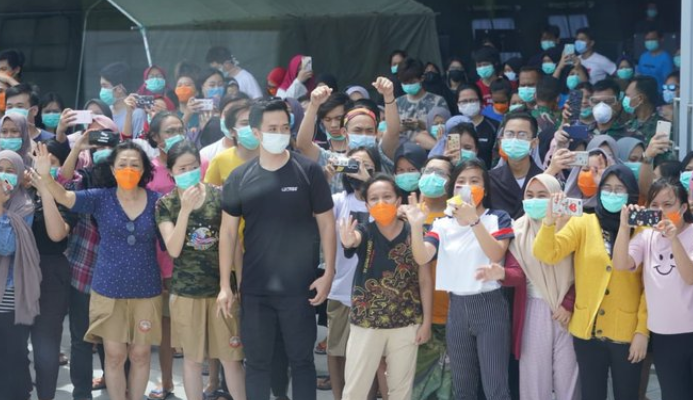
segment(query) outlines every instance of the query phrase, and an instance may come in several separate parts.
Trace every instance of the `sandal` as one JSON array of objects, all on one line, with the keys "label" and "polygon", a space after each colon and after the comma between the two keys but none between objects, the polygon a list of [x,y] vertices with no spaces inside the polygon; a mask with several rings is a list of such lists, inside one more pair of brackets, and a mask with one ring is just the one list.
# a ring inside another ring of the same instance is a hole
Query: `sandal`
[{"label": "sandal", "polygon": [[331,391],[332,389],[331,383],[329,374],[326,376],[317,376],[317,380],[316,385],[317,390],[326,391]]},{"label": "sandal", "polygon": [[157,388],[152,390],[146,397],[150,400],[164,400],[173,395],[173,391],[172,390],[168,390],[161,387],[162,388]]},{"label": "sandal", "polygon": [[326,354],[327,346],[326,340],[325,340],[321,342],[320,342],[315,346],[314,353],[320,355],[324,355]]},{"label": "sandal", "polygon": [[92,391],[106,389],[106,384],[105,377],[101,376],[103,377],[97,378],[93,378],[92,383]]}]

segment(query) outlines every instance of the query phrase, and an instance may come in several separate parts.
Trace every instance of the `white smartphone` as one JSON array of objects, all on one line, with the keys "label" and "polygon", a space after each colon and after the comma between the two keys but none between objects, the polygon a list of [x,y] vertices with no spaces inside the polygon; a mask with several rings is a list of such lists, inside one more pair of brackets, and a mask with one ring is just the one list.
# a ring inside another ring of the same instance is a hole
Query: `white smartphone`
[{"label": "white smartphone", "polygon": [[573,167],[584,167],[588,165],[589,155],[590,154],[586,151],[581,151],[577,152],[573,152],[573,154],[575,158],[573,162],[569,164],[568,165],[568,166]]},{"label": "white smartphone", "polygon": [[661,120],[657,122],[656,129],[656,135],[665,135],[669,138],[671,138],[671,133],[672,123],[668,121],[665,121]]},{"label": "white smartphone", "polygon": [[200,105],[200,110],[203,111],[210,111],[214,110],[214,99],[196,99],[195,103]]},{"label": "white smartphone", "polygon": [[312,57],[308,56],[304,56],[303,58],[302,56],[302,66],[303,70],[308,71],[312,71]]},{"label": "white smartphone", "polygon": [[93,121],[93,116],[92,111],[88,110],[75,110],[74,112],[76,115],[75,121],[72,123],[77,124],[83,124],[87,125],[92,123]]}]

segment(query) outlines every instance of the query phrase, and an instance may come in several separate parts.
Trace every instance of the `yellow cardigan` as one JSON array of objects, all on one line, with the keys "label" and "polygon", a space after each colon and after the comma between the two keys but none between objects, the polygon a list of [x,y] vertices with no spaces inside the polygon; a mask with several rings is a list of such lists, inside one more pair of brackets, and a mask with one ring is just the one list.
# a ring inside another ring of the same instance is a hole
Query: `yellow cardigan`
[{"label": "yellow cardigan", "polygon": [[574,310],[569,327],[571,334],[577,338],[588,340],[594,337],[601,339],[605,338],[617,342],[630,343],[635,333],[640,333],[649,337],[647,326],[647,310],[642,281],[641,268],[636,272],[615,270],[612,262],[606,250],[598,218],[593,214],[587,214],[581,217],[573,217],[559,233],[555,234],[555,226],[542,225],[533,244],[533,254],[539,260],[552,266],[572,253],[574,262],[576,298]]}]

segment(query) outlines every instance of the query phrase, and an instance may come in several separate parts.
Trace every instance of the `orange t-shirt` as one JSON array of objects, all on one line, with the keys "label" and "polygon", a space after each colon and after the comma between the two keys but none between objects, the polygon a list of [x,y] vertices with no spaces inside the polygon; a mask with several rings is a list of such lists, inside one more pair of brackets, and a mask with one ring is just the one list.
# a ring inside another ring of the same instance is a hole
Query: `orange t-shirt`
[{"label": "orange t-shirt", "polygon": [[[445,325],[447,320],[449,305],[449,295],[447,292],[434,290],[433,297],[432,324]],[[425,228],[426,232],[429,230],[434,220],[445,217],[444,212],[430,212],[425,223]],[[435,288],[436,271],[437,261],[435,259],[429,263],[433,280],[434,288]]]}]

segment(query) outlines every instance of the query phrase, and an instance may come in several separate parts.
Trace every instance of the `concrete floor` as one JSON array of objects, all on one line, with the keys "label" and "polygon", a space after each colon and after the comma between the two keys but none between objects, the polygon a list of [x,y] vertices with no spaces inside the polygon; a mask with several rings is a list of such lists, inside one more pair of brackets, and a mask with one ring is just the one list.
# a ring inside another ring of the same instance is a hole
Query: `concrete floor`
[{"label": "concrete floor", "polygon": [[[60,368],[57,393],[54,400],[72,400],[72,387],[69,376],[69,365]],[[174,359],[174,379],[175,387],[174,396],[168,398],[172,400],[178,399],[183,400],[187,400],[183,389],[182,378],[182,359]],[[661,395],[656,375],[653,368],[650,375],[650,382],[647,395],[649,400],[661,400]],[[152,354],[152,368],[150,376],[150,383],[147,390],[155,388],[159,376],[158,357],[155,349]],[[318,375],[323,375],[327,374],[327,369],[326,356],[322,355],[315,355],[315,362]],[[62,349],[64,353],[69,355],[69,326],[65,324],[63,334]],[[95,400],[106,400],[110,398],[105,390],[103,391],[94,391],[93,396]],[[331,392],[325,391],[318,391],[318,400],[329,400],[333,398]],[[95,376],[100,376],[101,368],[98,357],[94,356],[94,364]],[[320,340],[325,337],[326,331],[324,327],[319,327],[318,336]],[[32,400],[37,399],[35,391],[32,395]],[[610,393],[609,399],[613,398]]]}]

